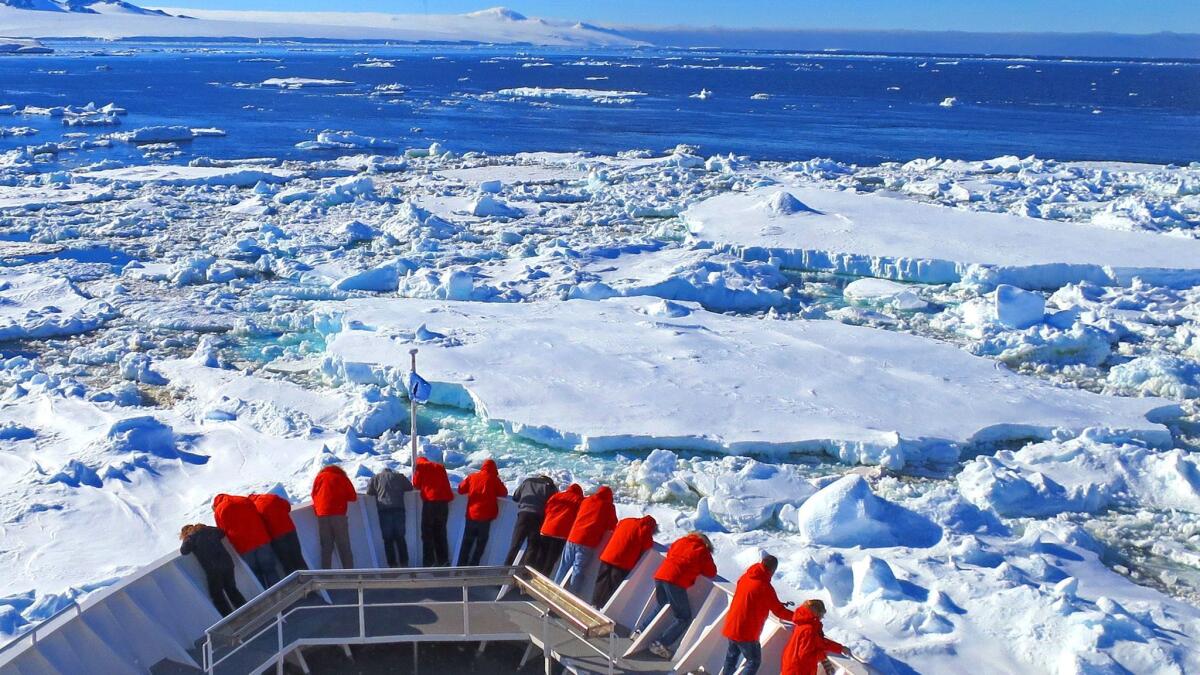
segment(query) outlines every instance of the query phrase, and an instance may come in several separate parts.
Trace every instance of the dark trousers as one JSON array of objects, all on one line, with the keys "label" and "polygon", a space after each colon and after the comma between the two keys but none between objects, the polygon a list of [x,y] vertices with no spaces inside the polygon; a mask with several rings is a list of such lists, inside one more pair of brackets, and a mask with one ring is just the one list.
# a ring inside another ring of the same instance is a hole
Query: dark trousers
[{"label": "dark trousers", "polygon": [[761,666],[762,655],[760,643],[755,641],[741,642],[729,641],[727,652],[721,675],[734,675],[737,671],[738,660],[744,658],[746,665],[742,675],[755,675]]},{"label": "dark trousers", "polygon": [[655,594],[659,607],[669,606],[674,619],[658,641],[672,651],[693,620],[693,616],[686,589],[668,582],[655,580]]},{"label": "dark trousers", "polygon": [[428,567],[435,567],[448,566],[450,562],[450,557],[447,536],[447,525],[449,506],[449,502],[427,502],[422,503],[421,518],[421,531],[423,555],[423,566]]},{"label": "dark trousers", "polygon": [[539,535],[539,542],[534,568],[544,575],[550,576],[559,562],[567,540]]},{"label": "dark trousers", "polygon": [[532,556],[538,548],[538,542],[541,538],[540,531],[544,518],[544,514],[529,512],[519,512],[514,527],[512,539],[504,564],[511,565],[516,558],[522,545],[526,545],[526,553],[522,563],[528,565],[533,565]]},{"label": "dark trousers", "polygon": [[354,569],[354,562],[350,539],[347,514],[339,515],[317,516],[322,569],[332,569],[333,554],[335,549],[343,569]]},{"label": "dark trousers", "polygon": [[491,521],[479,521],[466,519],[457,566],[479,566],[490,536]]},{"label": "dark trousers", "polygon": [[378,514],[384,547],[389,567],[409,567],[409,557],[406,539],[406,509],[379,509]]},{"label": "dark trousers", "polygon": [[308,567],[302,553],[300,541],[296,532],[292,531],[273,540],[271,545],[284,571],[285,576],[297,570],[307,570]]},{"label": "dark trousers", "polygon": [[592,603],[595,608],[602,608],[613,595],[618,587],[628,575],[629,571],[621,569],[608,563],[601,562],[594,590]]},{"label": "dark trousers", "polygon": [[242,554],[243,560],[247,563],[253,573],[260,582],[264,589],[269,588],[279,581],[278,562],[274,552],[269,543]]},{"label": "dark trousers", "polygon": [[243,605],[246,601],[236,585],[233,567],[227,569],[211,570],[205,569],[206,580],[209,593],[216,608],[222,616],[227,616],[235,609]]}]

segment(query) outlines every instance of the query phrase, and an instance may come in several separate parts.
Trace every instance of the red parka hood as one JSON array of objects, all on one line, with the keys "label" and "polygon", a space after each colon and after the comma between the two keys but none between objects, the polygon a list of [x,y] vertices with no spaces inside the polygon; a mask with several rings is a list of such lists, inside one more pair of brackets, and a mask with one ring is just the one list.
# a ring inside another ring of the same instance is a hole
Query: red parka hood
[{"label": "red parka hood", "polygon": [[499,477],[495,462],[489,459],[484,461],[480,471],[466,477],[458,486],[458,493],[467,495],[467,519],[474,521],[492,521],[498,516],[498,499],[508,495],[507,489]]},{"label": "red parka hood", "polygon": [[345,471],[338,465],[328,465],[319,471],[318,475],[323,474],[335,473],[340,475],[343,477],[347,477]]},{"label": "red parka hood", "polygon": [[611,504],[613,500],[613,493],[610,487],[606,486],[602,486],[592,495]]},{"label": "red parka hood", "polygon": [[798,625],[814,625],[821,628],[822,621],[808,607],[801,605],[794,612],[792,622]]},{"label": "red parka hood", "polygon": [[753,565],[746,570],[745,576],[756,581],[769,582],[773,575],[765,566],[762,562]]}]

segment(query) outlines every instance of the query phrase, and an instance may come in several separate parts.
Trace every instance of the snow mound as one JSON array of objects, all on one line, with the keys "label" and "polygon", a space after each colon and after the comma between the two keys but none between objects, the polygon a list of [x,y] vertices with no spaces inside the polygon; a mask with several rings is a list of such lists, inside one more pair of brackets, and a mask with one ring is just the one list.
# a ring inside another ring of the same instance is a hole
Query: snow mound
[{"label": "snow mound", "polygon": [[820,213],[802,202],[789,192],[785,191],[776,191],[760,204],[760,208],[772,214],[779,215],[790,215],[804,213]]},{"label": "snow mound", "polygon": [[473,201],[470,207],[470,212],[472,216],[481,217],[516,218],[523,216],[523,210],[511,206],[490,194],[482,194]]},{"label": "snow mound", "polygon": [[857,547],[868,548],[901,546],[910,547],[931,547],[941,540],[940,527],[924,517],[874,495],[865,479],[858,475],[847,475],[819,491],[800,506],[796,513],[796,529],[804,540],[810,543],[843,548]]},{"label": "snow mound", "polygon": [[1000,284],[994,292],[995,311],[998,321],[1005,326],[1016,329],[1024,329],[1043,322],[1045,315],[1045,298],[1041,294],[1024,290],[1005,284]]},{"label": "snow mound", "polygon": [[980,457],[966,464],[957,479],[962,494],[979,506],[992,509],[1005,517],[1047,517],[1066,512],[1096,513],[1115,505],[1125,505],[1139,509],[1150,508],[1173,509],[1200,514],[1200,459],[1181,450],[1157,451],[1113,433],[1093,428],[1075,439],[1031,444],[1017,451],[1003,451],[992,457]]},{"label": "snow mound", "polygon": [[1115,366],[1110,371],[1107,380],[1108,388],[1116,391],[1148,396],[1159,396],[1181,400],[1200,398],[1200,361],[1169,355],[1155,354],[1136,358],[1126,363]]},{"label": "snow mound", "polygon": [[926,308],[930,305],[916,293],[911,286],[883,279],[863,278],[849,283],[843,290],[843,295],[849,300],[870,305],[887,305],[899,310],[910,311],[921,310]]},{"label": "snow mound", "polygon": [[772,523],[782,507],[799,505],[817,490],[789,467],[762,463],[749,458],[722,458],[717,468],[692,477],[691,485],[703,498],[699,509],[701,516],[697,518],[697,526],[730,531],[750,531]]}]

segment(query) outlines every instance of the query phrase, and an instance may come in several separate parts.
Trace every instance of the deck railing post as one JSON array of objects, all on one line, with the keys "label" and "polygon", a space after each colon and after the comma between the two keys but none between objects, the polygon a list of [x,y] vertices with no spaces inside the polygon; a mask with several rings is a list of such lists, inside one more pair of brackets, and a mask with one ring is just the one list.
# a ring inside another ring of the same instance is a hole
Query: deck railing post
[{"label": "deck railing post", "polygon": [[469,607],[468,600],[469,590],[468,586],[465,582],[462,587],[462,598],[463,616],[464,636],[471,636],[469,614]]},{"label": "deck railing post", "polygon": [[360,579],[358,590],[358,608],[359,630],[359,635],[360,639],[365,639],[365,613],[364,586]]},{"label": "deck railing post", "polygon": [[543,613],[543,625],[542,629],[544,661],[544,669],[545,675],[551,675],[552,666],[548,632],[549,616],[548,611]]},{"label": "deck railing post", "polygon": [[283,617],[281,612],[276,615],[277,627],[276,631],[278,648],[277,649],[276,671],[277,675],[284,675],[283,633]]}]

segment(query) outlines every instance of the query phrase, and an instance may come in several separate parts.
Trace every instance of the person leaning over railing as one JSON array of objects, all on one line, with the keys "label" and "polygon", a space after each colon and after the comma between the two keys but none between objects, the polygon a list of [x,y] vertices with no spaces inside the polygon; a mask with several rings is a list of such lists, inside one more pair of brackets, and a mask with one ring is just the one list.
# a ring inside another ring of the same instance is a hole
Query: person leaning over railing
[{"label": "person leaning over railing", "polygon": [[544,575],[550,576],[559,561],[568,536],[576,518],[580,505],[584,498],[581,486],[572,483],[564,491],[556,493],[547,500],[544,519],[536,549],[527,556],[530,560],[528,564]]},{"label": "person leaning over railing", "polygon": [[406,475],[388,468],[384,468],[372,477],[368,484],[367,495],[374,497],[386,556],[389,567],[406,567],[410,564],[406,539],[406,517],[405,494],[415,489]]},{"label": "person leaning over railing", "polygon": [[568,536],[559,567],[555,574],[555,581],[561,584],[570,572],[571,577],[566,586],[568,591],[578,596],[585,586],[583,574],[597,554],[597,548],[604,535],[615,527],[617,520],[611,487],[601,486],[593,494],[585,498],[580,505],[575,521]]},{"label": "person leaning over railing", "polygon": [[792,619],[795,625],[791,636],[784,650],[781,675],[816,675],[818,665],[824,661],[828,654],[841,654],[851,656],[850,650],[845,646],[824,637],[822,620],[826,613],[825,603],[818,599],[809,599],[796,609]]},{"label": "person leaning over railing", "polygon": [[180,555],[191,554],[195,556],[205,574],[208,591],[216,608],[222,616],[227,616],[235,609],[242,606],[246,601],[236,585],[233,560],[222,543],[226,536],[225,532],[218,528],[197,523],[183,526],[180,535],[181,542]]},{"label": "person leaning over railing", "polygon": [[270,536],[266,524],[251,500],[247,497],[227,494],[219,494],[214,497],[212,505],[216,524],[226,535],[234,548],[247,564],[265,589],[279,581],[278,561],[274,552],[270,545]]},{"label": "person leaning over railing", "polygon": [[705,534],[693,532],[675,541],[669,548],[665,558],[655,575],[655,598],[658,604],[656,611],[644,617],[638,628],[639,633],[645,630],[663,606],[669,606],[674,619],[659,640],[651,644],[649,648],[652,653],[662,658],[671,659],[678,642],[693,620],[693,616],[687,592],[700,575],[713,579],[718,573],[712,557],[713,545]]},{"label": "person leaning over railing", "polygon": [[481,470],[466,477],[458,486],[458,492],[467,496],[466,518],[457,566],[479,566],[489,539],[491,525],[499,513],[497,500],[508,495],[507,489],[499,477],[496,464],[491,458],[483,462]]},{"label": "person leaning over railing", "polygon": [[535,556],[542,545],[540,531],[544,523],[547,501],[559,491],[553,479],[543,474],[528,477],[522,481],[511,497],[517,505],[518,511],[510,545],[504,562],[506,566],[513,564],[522,546],[526,546],[526,553],[523,559],[524,565],[535,566]]},{"label": "person leaning over railing", "polygon": [[265,524],[271,539],[270,543],[286,575],[298,570],[307,570],[308,566],[303,556],[300,542],[295,525],[291,517],[291,504],[285,498],[269,493],[263,494],[250,494],[250,498]]},{"label": "person leaning over railing", "polygon": [[653,516],[647,515],[639,518],[635,517],[622,519],[617,523],[612,536],[600,555],[601,563],[594,590],[592,601],[593,606],[601,608],[607,603],[621,583],[633,569],[646,551],[650,550],[654,544],[653,536],[658,532],[658,525]]},{"label": "person leaning over railing", "polygon": [[329,465],[320,470],[314,480],[312,490],[313,510],[317,517],[322,569],[331,569],[334,549],[336,548],[341,566],[345,569],[354,569],[354,561],[351,545],[347,512],[349,503],[357,500],[357,493],[353,484],[339,465]]},{"label": "person leaning over railing", "polygon": [[771,582],[778,566],[778,559],[771,555],[764,555],[761,561],[749,567],[737,582],[734,595],[726,616],[722,633],[728,639],[729,644],[721,675],[733,675],[738,672],[738,660],[745,661],[745,668],[740,671],[742,675],[755,675],[761,665],[762,653],[759,640],[768,615],[773,613],[782,620],[790,620],[793,615],[789,607],[793,603],[784,603],[779,600]]}]

